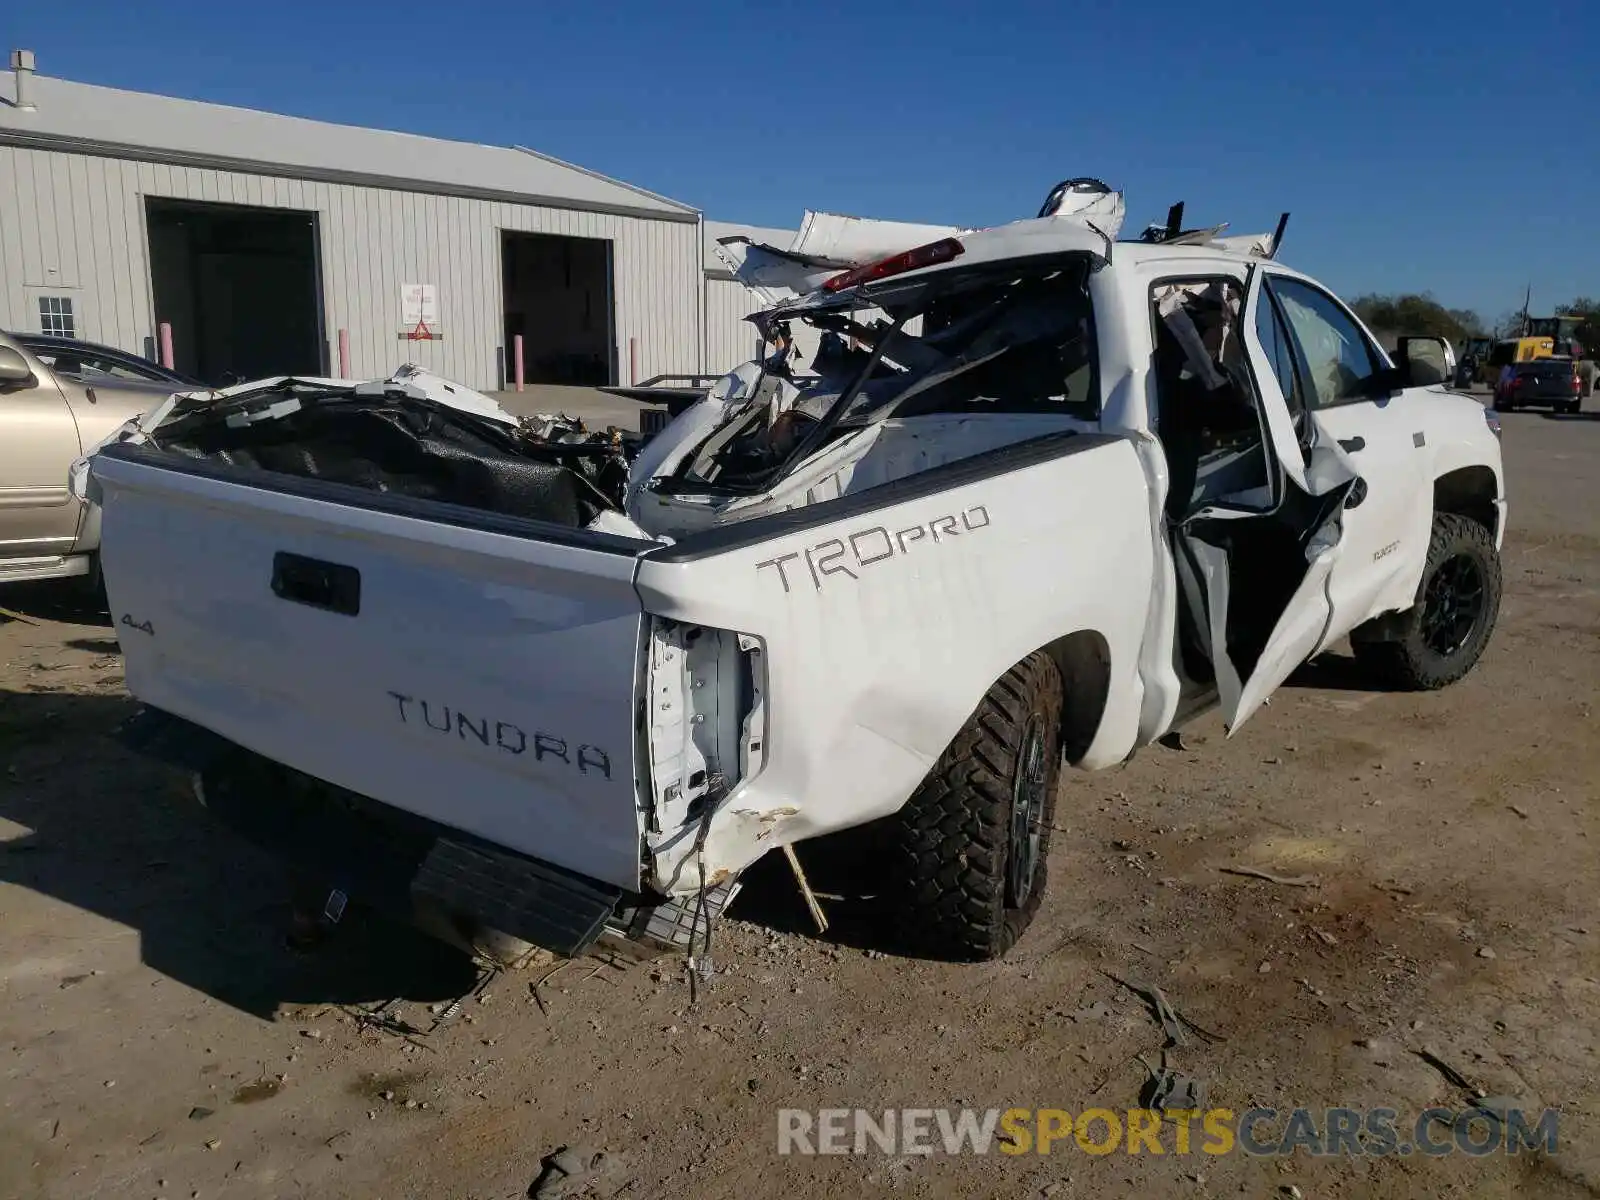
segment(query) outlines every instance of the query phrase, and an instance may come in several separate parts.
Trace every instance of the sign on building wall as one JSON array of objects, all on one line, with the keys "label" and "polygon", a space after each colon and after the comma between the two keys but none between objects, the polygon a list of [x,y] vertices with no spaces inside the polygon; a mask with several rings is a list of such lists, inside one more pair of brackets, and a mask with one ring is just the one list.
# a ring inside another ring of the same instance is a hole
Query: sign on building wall
[{"label": "sign on building wall", "polygon": [[436,286],[430,283],[401,283],[401,310],[402,324],[401,337],[411,340],[441,340]]}]

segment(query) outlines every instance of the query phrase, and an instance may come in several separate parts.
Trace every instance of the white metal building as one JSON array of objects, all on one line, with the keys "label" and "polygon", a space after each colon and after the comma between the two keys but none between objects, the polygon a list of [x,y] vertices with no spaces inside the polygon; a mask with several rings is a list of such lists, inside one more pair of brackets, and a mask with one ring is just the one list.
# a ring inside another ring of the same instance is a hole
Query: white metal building
[{"label": "white metal building", "polygon": [[754,326],[746,318],[761,307],[755,296],[732,276],[717,255],[715,247],[720,238],[742,235],[754,241],[780,248],[789,248],[795,236],[794,232],[707,220],[704,224],[704,305],[705,337],[704,370],[708,373],[725,372],[752,358],[759,349],[760,338]]},{"label": "white metal building", "polygon": [[497,388],[509,377],[515,334],[522,334],[527,379],[554,383],[631,382],[657,374],[700,372],[725,363],[719,332],[714,364],[705,362],[712,323],[701,315],[709,296],[700,213],[688,206],[525,149],[492,147],[333,124],[35,76],[25,68],[0,87],[0,328],[63,332],[156,357],[162,324],[170,326],[175,365],[209,381],[287,372],[379,375],[408,360],[477,388]]}]

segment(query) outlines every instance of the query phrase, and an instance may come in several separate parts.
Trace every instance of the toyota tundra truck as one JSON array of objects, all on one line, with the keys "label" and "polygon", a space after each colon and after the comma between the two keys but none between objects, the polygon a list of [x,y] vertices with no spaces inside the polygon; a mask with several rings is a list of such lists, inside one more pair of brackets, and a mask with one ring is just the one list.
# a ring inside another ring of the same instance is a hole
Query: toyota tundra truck
[{"label": "toyota tundra truck", "polygon": [[394,387],[291,380],[172,401],[124,429],[92,457],[82,485],[102,510],[103,570],[145,748],[184,769],[198,801],[326,886],[332,918],[349,898],[401,913],[467,946],[507,943],[577,955],[606,935],[681,946],[707,931],[743,872],[768,851],[854,828],[879,840],[871,891],[902,947],[931,956],[975,961],[1004,955],[1041,905],[1061,767],[1109,768],[1213,707],[1234,734],[1299,665],[1348,636],[1359,663],[1390,685],[1430,690],[1462,678],[1483,654],[1497,618],[1506,507],[1496,415],[1413,366],[1450,351],[1405,338],[1392,358],[1335,294],[1277,260],[1282,234],[1240,237],[1170,221],[1119,241],[1123,198],[1095,180],[1069,180],[1033,219],[907,241],[900,226],[813,214],[790,247],[730,241],[724,250],[768,306],[753,318],[769,350],[726,377],[626,462],[600,439],[567,444]]}]

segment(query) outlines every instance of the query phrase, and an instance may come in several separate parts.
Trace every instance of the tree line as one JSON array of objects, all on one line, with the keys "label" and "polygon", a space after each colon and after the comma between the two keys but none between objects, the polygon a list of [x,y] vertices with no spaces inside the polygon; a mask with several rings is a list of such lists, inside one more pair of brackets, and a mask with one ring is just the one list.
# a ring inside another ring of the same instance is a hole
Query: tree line
[{"label": "tree line", "polygon": [[[1448,338],[1454,345],[1471,336],[1511,337],[1521,333],[1522,315],[1520,308],[1506,313],[1490,325],[1475,310],[1444,307],[1428,292],[1390,295],[1366,294],[1353,299],[1351,306],[1368,326],[1380,335],[1423,334]],[[1600,346],[1600,302],[1591,297],[1581,296],[1555,307],[1555,315],[1572,315],[1587,318],[1579,322],[1574,338],[1592,354],[1595,347]]]}]

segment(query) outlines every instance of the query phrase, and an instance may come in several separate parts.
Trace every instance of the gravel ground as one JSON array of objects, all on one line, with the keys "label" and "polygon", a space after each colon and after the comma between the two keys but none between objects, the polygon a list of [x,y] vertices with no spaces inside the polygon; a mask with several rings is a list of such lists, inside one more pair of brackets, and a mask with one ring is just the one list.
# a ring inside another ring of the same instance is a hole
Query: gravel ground
[{"label": "gravel ground", "polygon": [[[1010,958],[996,965],[950,966],[883,956],[856,872],[824,847],[801,847],[836,922],[828,938],[813,937],[784,872],[761,863],[715,942],[716,972],[694,1005],[678,962],[578,962],[500,976],[437,1032],[408,1038],[357,1021],[360,1010],[394,998],[390,1015],[423,1029],[474,980],[466,961],[421,937],[354,913],[327,947],[306,956],[285,949],[286,888],[276,867],[167,792],[163,775],[119,749],[109,735],[130,710],[112,628],[44,588],[0,595],[0,896],[0,1197],[512,1197],[526,1195],[543,1157],[565,1143],[608,1154],[590,1194],[648,1197],[1047,1196],[1579,1196],[1600,1193],[1600,913],[1597,909],[1600,647],[1600,421],[1517,414],[1504,421],[1512,506],[1502,621],[1481,668],[1457,687],[1427,696],[1370,692],[1339,653],[1313,664],[1231,740],[1213,717],[1119,770],[1064,779],[1043,914]],[[1555,1156],[1406,1158],[1088,1155],[1065,1142],[1052,1155],[778,1157],[775,1112],[781,1107],[1132,1106],[1163,1038],[1144,1004],[1107,976],[1157,983],[1182,1015],[1226,1040],[1191,1039],[1173,1059],[1224,1107],[1461,1105],[1464,1090],[1415,1052],[1426,1049],[1484,1091],[1560,1108],[1561,1148]],[[1242,865],[1315,883],[1296,887],[1219,870]]]}]

